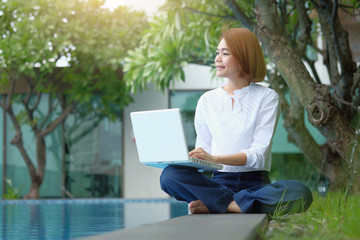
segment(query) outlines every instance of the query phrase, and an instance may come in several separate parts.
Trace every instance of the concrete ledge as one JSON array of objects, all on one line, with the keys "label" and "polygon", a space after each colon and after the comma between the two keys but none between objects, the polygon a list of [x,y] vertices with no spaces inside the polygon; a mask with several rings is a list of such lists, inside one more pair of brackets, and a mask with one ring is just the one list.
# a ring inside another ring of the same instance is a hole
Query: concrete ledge
[{"label": "concrete ledge", "polygon": [[197,239],[216,240],[221,239],[225,240],[230,239],[244,240],[255,239],[256,235],[256,228],[261,225],[264,224],[267,217],[266,214],[193,214],[174,218],[169,220],[126,229],[90,237],[84,239],[89,240],[99,239],[104,240],[127,239],[136,240],[142,239],[153,240],[169,240]]}]

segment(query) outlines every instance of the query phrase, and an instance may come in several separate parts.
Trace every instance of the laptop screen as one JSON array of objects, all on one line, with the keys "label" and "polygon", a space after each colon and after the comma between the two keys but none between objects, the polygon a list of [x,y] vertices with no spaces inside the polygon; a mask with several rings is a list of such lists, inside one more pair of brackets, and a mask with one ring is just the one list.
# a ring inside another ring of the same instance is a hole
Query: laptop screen
[{"label": "laptop screen", "polygon": [[150,162],[159,162],[180,161],[184,161],[188,160],[188,151],[181,118],[180,109],[176,108],[177,109],[170,109],[147,111],[134,112],[130,113],[137,148],[140,161],[141,163]]}]

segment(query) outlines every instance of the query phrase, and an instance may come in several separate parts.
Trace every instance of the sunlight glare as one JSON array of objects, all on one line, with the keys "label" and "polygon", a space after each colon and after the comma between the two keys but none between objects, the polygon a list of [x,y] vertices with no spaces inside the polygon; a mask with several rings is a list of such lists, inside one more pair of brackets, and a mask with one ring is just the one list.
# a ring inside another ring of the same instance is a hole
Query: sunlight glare
[{"label": "sunlight glare", "polygon": [[155,14],[157,10],[161,5],[165,3],[165,0],[106,0],[104,7],[106,7],[110,9],[114,9],[120,5],[124,6],[128,6],[130,8],[134,10],[141,11],[145,11],[148,16],[151,16]]}]

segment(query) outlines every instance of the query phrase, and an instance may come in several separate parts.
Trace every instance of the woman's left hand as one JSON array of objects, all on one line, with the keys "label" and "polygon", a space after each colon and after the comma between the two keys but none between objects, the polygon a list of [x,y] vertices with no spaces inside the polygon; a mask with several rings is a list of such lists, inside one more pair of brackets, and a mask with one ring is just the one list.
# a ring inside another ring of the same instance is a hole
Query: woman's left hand
[{"label": "woman's left hand", "polygon": [[204,150],[201,148],[197,148],[189,152],[189,156],[192,157],[197,158],[211,162],[216,162],[216,157],[209,154]]}]

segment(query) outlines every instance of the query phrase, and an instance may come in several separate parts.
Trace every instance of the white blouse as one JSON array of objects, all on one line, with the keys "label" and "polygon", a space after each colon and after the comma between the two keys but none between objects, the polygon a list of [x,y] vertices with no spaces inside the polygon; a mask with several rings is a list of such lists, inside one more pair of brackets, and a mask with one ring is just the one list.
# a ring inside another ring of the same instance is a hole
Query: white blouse
[{"label": "white blouse", "polygon": [[[272,138],[275,131],[278,117],[278,95],[274,90],[251,82],[250,85],[239,90],[235,90],[233,95],[228,94],[222,87],[204,93],[200,98],[197,105],[194,122],[197,135],[196,143],[196,147],[200,147],[210,154],[215,155],[225,155],[243,152],[247,155],[247,162],[245,166],[238,166],[224,165],[223,172],[241,172],[265,170],[270,171],[271,165],[271,148]],[[232,108],[232,97],[234,100],[234,104]]]}]

